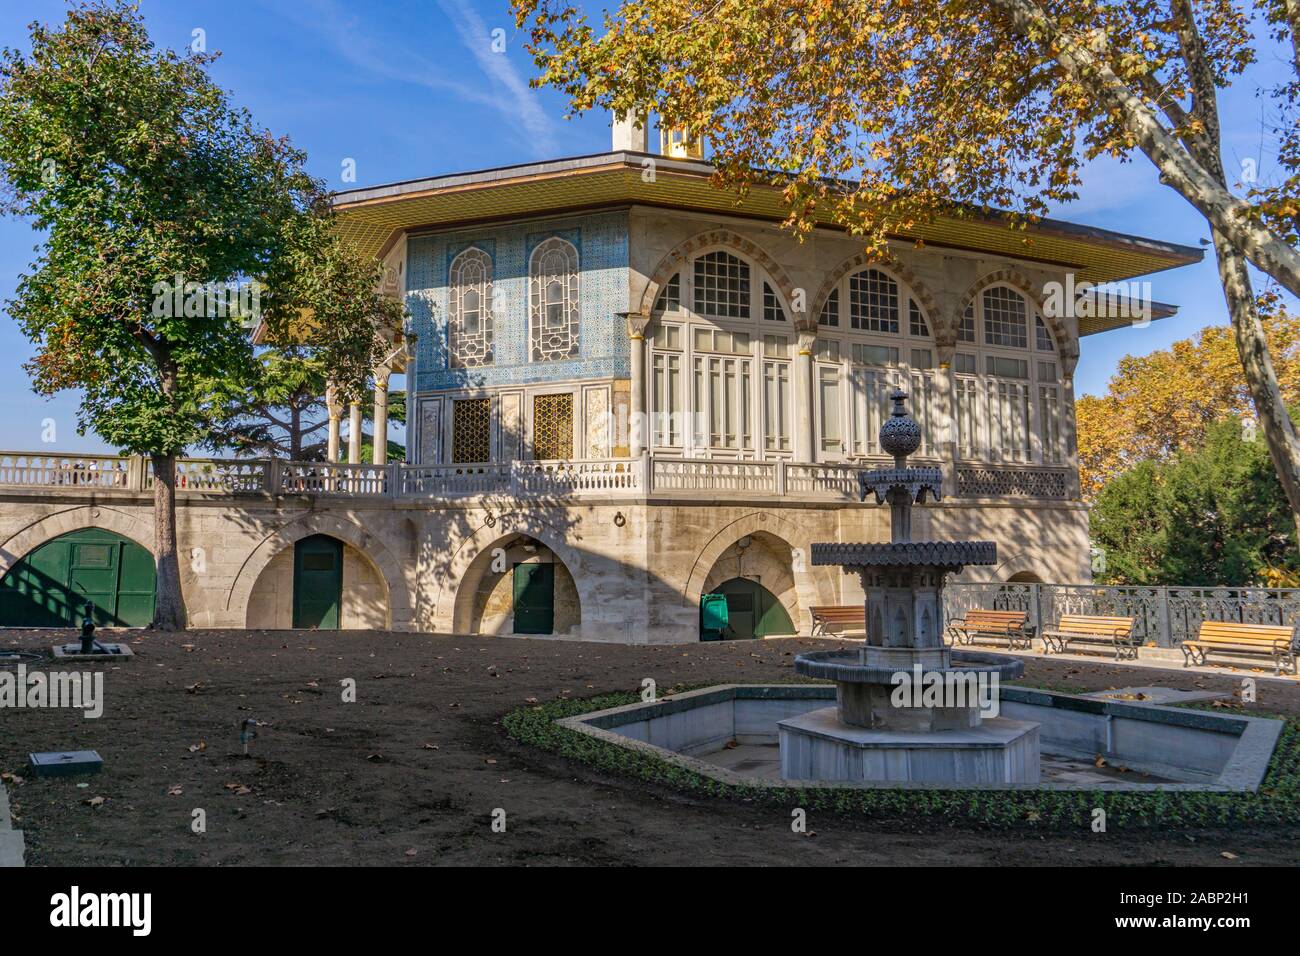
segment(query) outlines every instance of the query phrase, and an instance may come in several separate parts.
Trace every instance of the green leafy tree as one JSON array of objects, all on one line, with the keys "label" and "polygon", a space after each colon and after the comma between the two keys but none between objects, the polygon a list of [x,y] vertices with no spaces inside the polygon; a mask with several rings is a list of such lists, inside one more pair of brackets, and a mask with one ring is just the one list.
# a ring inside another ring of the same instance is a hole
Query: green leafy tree
[{"label": "green leafy tree", "polygon": [[323,461],[326,456],[328,412],[324,396],[328,377],[323,360],[298,348],[268,348],[258,355],[256,374],[248,389],[231,397],[222,416],[222,423],[211,432],[205,444],[220,453],[229,452],[242,456],[280,458],[297,461]]},{"label": "green leafy tree", "polygon": [[215,55],[158,49],[134,6],[102,0],[73,6],[60,26],[30,25],[31,51],[5,50],[0,57],[0,167],[9,211],[28,218],[43,237],[34,266],[20,281],[8,311],[36,347],[28,369],[39,394],[80,389],[79,424],[127,452],[150,456],[154,479],[155,553],[159,572],[154,627],[178,630],[186,625],[176,548],[175,459],[185,448],[206,442],[258,373],[249,332],[259,315],[279,330],[310,314],[327,330],[319,352],[346,392],[359,391],[377,352],[375,314],[393,312],[389,305],[373,306],[378,265],[357,259],[336,237],[322,185],[303,172],[304,154],[254,125],[246,111],[233,107],[206,71]]},{"label": "green leafy tree", "polygon": [[1209,426],[1203,446],[1179,453],[1166,462],[1144,461],[1105,485],[1090,516],[1093,541],[1105,554],[1105,570],[1099,577],[1112,584],[1236,585],[1259,584],[1270,570],[1296,569],[1294,530],[1285,499],[1263,443],[1238,421],[1222,421]]}]

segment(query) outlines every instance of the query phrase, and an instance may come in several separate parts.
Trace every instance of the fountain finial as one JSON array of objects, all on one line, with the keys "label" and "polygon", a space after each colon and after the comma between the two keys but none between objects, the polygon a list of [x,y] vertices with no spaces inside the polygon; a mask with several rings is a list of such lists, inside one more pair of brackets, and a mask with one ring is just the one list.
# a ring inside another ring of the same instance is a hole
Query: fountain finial
[{"label": "fountain finial", "polygon": [[891,416],[882,424],[879,434],[880,443],[883,450],[894,457],[896,468],[903,468],[907,457],[919,449],[921,442],[921,430],[919,425],[909,414],[905,407],[907,393],[900,389],[894,389],[889,398],[894,404]]}]

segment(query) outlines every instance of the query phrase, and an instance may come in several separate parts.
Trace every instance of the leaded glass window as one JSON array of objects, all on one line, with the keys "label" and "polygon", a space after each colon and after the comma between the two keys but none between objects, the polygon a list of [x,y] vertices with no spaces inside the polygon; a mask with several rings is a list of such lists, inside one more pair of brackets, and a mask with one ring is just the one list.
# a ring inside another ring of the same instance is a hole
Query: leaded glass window
[{"label": "leaded glass window", "polygon": [[579,266],[577,250],[570,242],[553,236],[537,246],[530,259],[530,340],[532,361],[548,361],[576,357],[579,352]]},{"label": "leaded glass window", "polygon": [[975,325],[975,316],[973,306],[968,306],[963,316],[958,329],[958,341],[972,343],[976,342]]},{"label": "leaded glass window", "polygon": [[694,311],[701,315],[712,318],[750,319],[750,267],[740,259],[721,250],[699,256],[694,263]]},{"label": "leaded glass window", "polygon": [[818,325],[830,327],[839,327],[839,290],[837,286],[831,291],[824,304],[818,319]]},{"label": "leaded glass window", "polygon": [[1054,350],[1052,338],[1041,317],[1036,315],[1035,318],[1035,326],[1036,346],[1037,350],[1050,352]]},{"label": "leaded glass window", "polygon": [[929,337],[929,330],[924,316],[921,310],[915,301],[910,301],[909,306],[909,331],[912,336],[917,337]]},{"label": "leaded glass window", "polygon": [[491,400],[487,398],[457,400],[453,401],[453,424],[452,463],[483,463],[491,460]]},{"label": "leaded glass window", "polygon": [[675,273],[661,289],[656,300],[653,310],[656,314],[681,311],[680,273]]},{"label": "leaded glass window", "polygon": [[534,397],[533,435],[534,458],[538,460],[559,460],[571,458],[573,453],[573,393],[542,394]]},{"label": "leaded glass window", "polygon": [[449,275],[448,338],[450,364],[454,367],[476,367],[494,364],[494,334],[492,310],[492,260],[482,249],[470,248],[459,254],[452,262]]},{"label": "leaded glass window", "polygon": [[785,322],[786,318],[783,308],[777,295],[768,283],[763,282],[763,319],[769,321]]},{"label": "leaded glass window", "polygon": [[899,330],[899,289],[894,279],[882,272],[871,269],[850,276],[848,287],[850,324],[853,329],[896,334]]},{"label": "leaded glass window", "polygon": [[1028,346],[1026,302],[1021,295],[1006,287],[996,286],[983,292],[984,324],[984,344],[1006,348],[1024,348]]}]

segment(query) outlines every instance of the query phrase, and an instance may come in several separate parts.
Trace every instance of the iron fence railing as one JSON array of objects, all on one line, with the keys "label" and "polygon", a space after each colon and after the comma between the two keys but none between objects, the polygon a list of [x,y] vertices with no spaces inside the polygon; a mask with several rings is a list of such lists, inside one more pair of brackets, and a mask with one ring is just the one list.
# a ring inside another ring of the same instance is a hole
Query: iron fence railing
[{"label": "iron fence railing", "polygon": [[1050,583],[964,583],[947,585],[944,592],[945,616],[948,621],[976,608],[1026,611],[1037,630],[1054,626],[1064,614],[1086,614],[1131,617],[1134,622],[1134,633],[1145,643],[1167,648],[1177,647],[1184,639],[1194,638],[1203,620],[1294,626],[1300,623],[1300,590],[1250,587],[1192,587],[1073,585]]}]

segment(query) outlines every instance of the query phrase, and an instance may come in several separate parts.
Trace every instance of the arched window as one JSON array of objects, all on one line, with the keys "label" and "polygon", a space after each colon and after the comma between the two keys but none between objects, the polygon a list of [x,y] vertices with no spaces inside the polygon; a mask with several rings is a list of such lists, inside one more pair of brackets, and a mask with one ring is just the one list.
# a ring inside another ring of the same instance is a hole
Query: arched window
[{"label": "arched window", "polygon": [[[984,289],[964,315],[953,365],[958,457],[969,459],[1029,463],[1058,464],[1064,459],[1061,441],[1061,395],[1056,361],[1036,358],[1032,352],[1054,353],[1052,338],[1037,310],[1022,293],[1008,286],[996,285]],[[1030,339],[1031,315],[1033,335]]]},{"label": "arched window", "polygon": [[794,350],[791,303],[775,278],[757,261],[729,248],[703,248],[661,287],[652,310],[653,326],[646,339],[652,447],[662,453],[729,459],[788,457],[793,451],[793,372]]},{"label": "arched window", "polygon": [[492,260],[483,250],[472,247],[458,254],[451,264],[449,279],[448,328],[450,364],[454,367],[476,367],[494,364],[492,300]]},{"label": "arched window", "polygon": [[933,415],[935,357],[928,318],[914,293],[900,279],[881,268],[867,267],[847,275],[830,290],[818,316],[819,333],[816,348],[816,413],[820,454],[827,459],[877,456],[879,427],[890,410],[889,395],[900,386],[910,394],[909,406],[923,429],[922,455],[932,454],[937,445]]},{"label": "arched window", "polygon": [[681,283],[680,272],[675,274],[665,283],[659,292],[653,308],[653,314],[657,316],[670,312],[679,312],[681,308]]},{"label": "arched window", "polygon": [[532,361],[547,361],[576,357],[579,353],[579,265],[577,249],[569,242],[559,237],[552,237],[539,244],[530,257],[530,341]]},{"label": "arched window", "polygon": [[700,315],[709,318],[736,319],[749,319],[751,314],[751,276],[749,264],[725,251],[719,250],[699,256],[694,263],[694,311]]},{"label": "arched window", "polygon": [[899,287],[893,278],[878,270],[870,269],[850,275],[848,285],[850,327],[859,330],[896,334],[899,330]]},{"label": "arched window", "polygon": [[984,327],[984,343],[991,346],[1007,348],[1026,348],[1028,344],[1027,304],[1020,294],[1004,286],[995,286],[983,291]]}]

